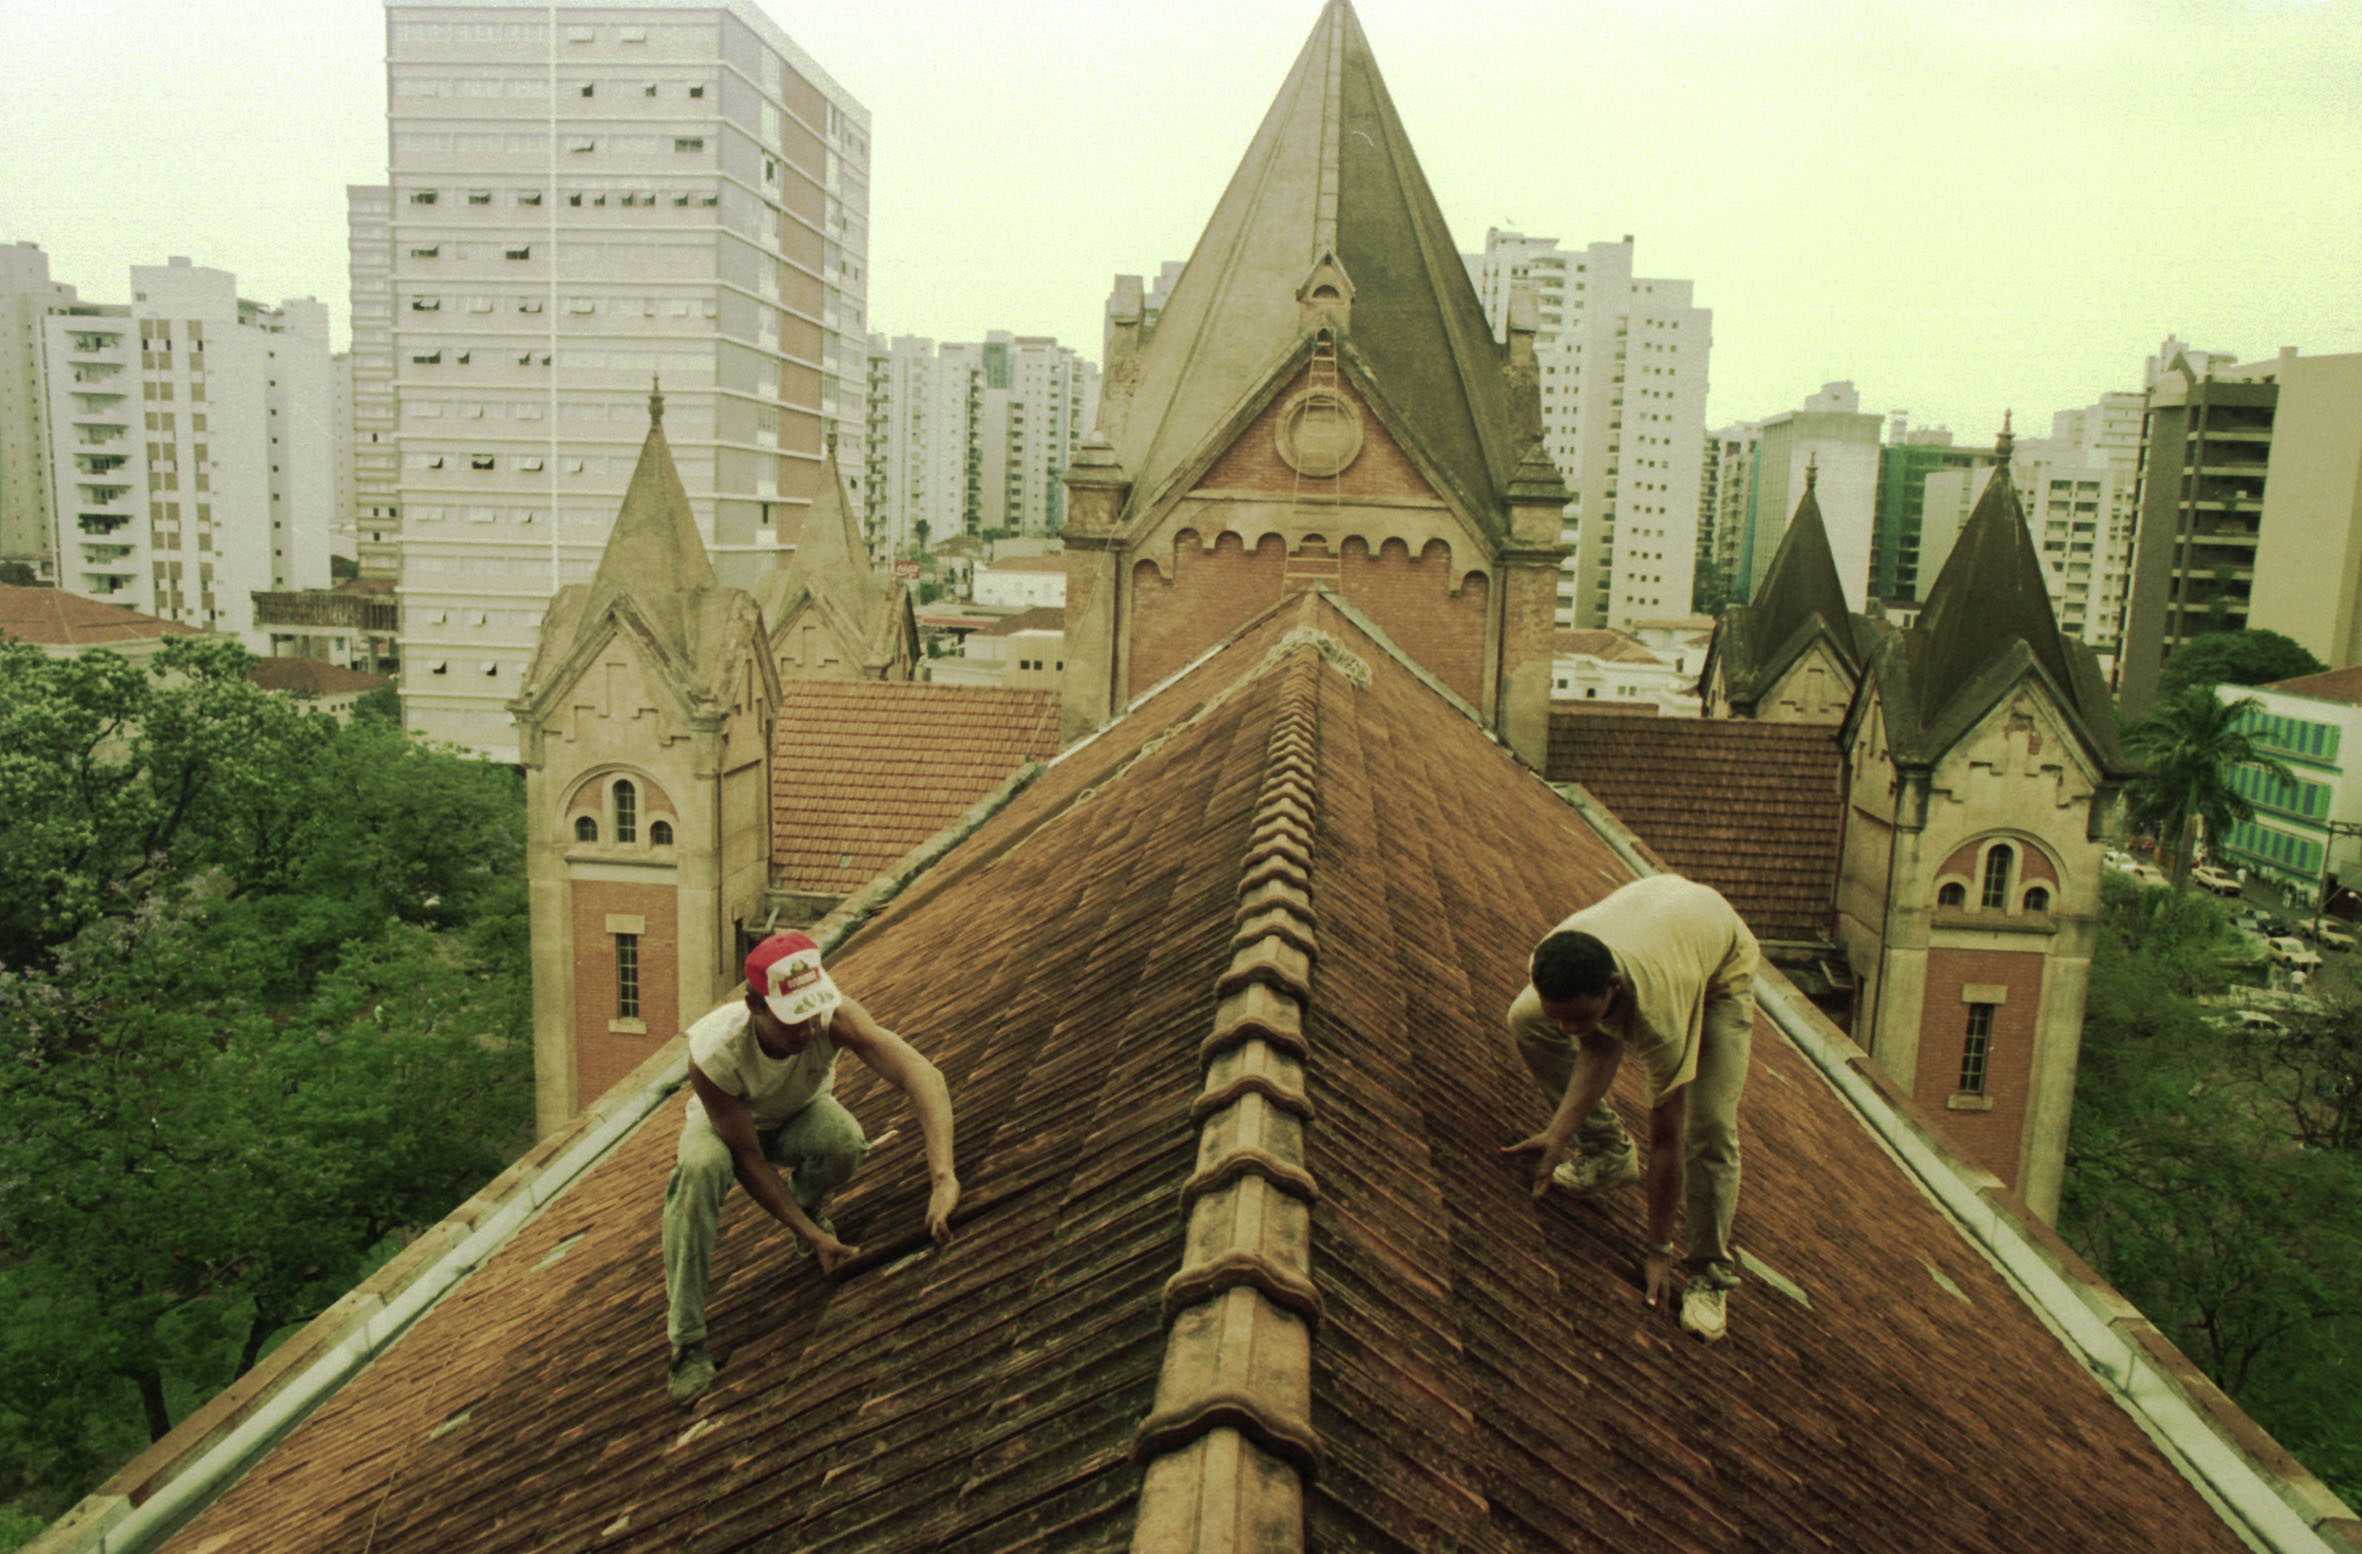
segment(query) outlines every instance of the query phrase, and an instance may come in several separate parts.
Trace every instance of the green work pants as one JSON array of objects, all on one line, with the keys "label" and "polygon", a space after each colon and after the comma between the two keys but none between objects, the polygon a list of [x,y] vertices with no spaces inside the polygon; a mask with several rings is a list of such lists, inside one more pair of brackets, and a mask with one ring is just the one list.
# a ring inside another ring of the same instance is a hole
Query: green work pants
[{"label": "green work pants", "polygon": [[[706,1334],[705,1307],[711,1260],[717,1237],[721,1207],[736,1178],[730,1148],[700,1117],[685,1126],[666,1193],[662,1235],[668,1302],[668,1334],[675,1348],[702,1341]],[[775,1129],[757,1132],[765,1156],[786,1175],[796,1204],[809,1216],[816,1216],[826,1197],[856,1174],[869,1148],[859,1121],[831,1097],[823,1095]]]}]

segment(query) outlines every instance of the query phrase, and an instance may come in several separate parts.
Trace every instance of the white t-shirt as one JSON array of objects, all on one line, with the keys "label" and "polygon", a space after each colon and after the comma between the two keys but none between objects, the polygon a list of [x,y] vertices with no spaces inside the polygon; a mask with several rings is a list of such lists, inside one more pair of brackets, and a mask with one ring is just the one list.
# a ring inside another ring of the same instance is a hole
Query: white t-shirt
[{"label": "white t-shirt", "polygon": [[1599,939],[1613,954],[1630,994],[1620,1013],[1607,1022],[1643,1065],[1649,1078],[1651,1105],[1694,1078],[1697,1070],[1707,1000],[1750,991],[1758,960],[1758,943],[1725,899],[1710,888],[1673,875],[1658,875],[1630,883],[1557,925],[1553,932],[1584,931]]},{"label": "white t-shirt", "polygon": [[[783,1060],[765,1053],[751,1028],[751,1011],[742,999],[717,1008],[693,1024],[685,1034],[694,1064],[723,1092],[745,1100],[756,1127],[765,1130],[779,1126],[832,1089],[838,1051],[830,1037],[834,1009],[818,1016],[819,1030],[801,1052]],[[706,1122],[703,1104],[693,1093],[687,1108],[688,1126]]]}]

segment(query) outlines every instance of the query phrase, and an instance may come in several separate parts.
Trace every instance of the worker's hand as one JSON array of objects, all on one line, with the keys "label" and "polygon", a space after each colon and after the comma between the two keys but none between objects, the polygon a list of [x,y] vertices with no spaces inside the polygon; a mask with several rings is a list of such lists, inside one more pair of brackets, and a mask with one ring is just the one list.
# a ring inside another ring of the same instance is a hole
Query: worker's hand
[{"label": "worker's hand", "polygon": [[1505,1147],[1501,1153],[1514,1156],[1533,1155],[1537,1157],[1533,1169],[1532,1195],[1537,1201],[1546,1194],[1552,1183],[1552,1171],[1569,1154],[1567,1141],[1553,1139],[1545,1132]]},{"label": "worker's hand", "polygon": [[951,1218],[960,1200],[961,1188],[955,1176],[948,1173],[935,1182],[926,1211],[926,1221],[928,1232],[939,1247],[948,1246],[953,1238]]},{"label": "worker's hand", "polygon": [[840,1242],[833,1235],[824,1234],[810,1244],[823,1276],[832,1278],[859,1255],[859,1247]]},{"label": "worker's hand", "polygon": [[1644,1264],[1644,1271],[1647,1306],[1656,1307],[1664,1300],[1670,1300],[1674,1293],[1674,1274],[1679,1260],[1677,1254],[1652,1249],[1647,1255]]}]

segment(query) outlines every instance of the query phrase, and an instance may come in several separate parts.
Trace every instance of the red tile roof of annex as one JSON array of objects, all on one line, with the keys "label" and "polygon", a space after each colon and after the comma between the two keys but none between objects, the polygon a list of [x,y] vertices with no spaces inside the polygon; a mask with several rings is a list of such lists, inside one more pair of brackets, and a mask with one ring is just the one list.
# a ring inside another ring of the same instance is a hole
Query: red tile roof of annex
[{"label": "red tile roof of annex", "polygon": [[1762,940],[1825,940],[1834,898],[1842,817],[1842,759],[1833,727],[1723,719],[1641,718],[1560,703],[1552,709],[1548,776],[1555,782],[1581,782],[1672,869],[1718,888]]},{"label": "red tile roof of annex", "polygon": [[155,640],[167,636],[203,636],[197,628],[52,588],[0,585],[0,639],[13,638],[44,646],[89,648]]},{"label": "red tile roof of annex", "polygon": [[1029,762],[1056,754],[1059,726],[1057,696],[1047,691],[898,682],[797,680],[784,685],[771,759],[774,881],[781,889],[839,895],[858,889],[960,816]]},{"label": "red tile roof of annex", "polygon": [[[904,1127],[833,1209],[865,1266],[831,1287],[740,1194],[726,1212],[713,1309],[721,1379],[690,1415],[666,1401],[657,1215],[680,1114],[677,1096],[177,1536],[177,1554],[559,1550],[1118,1550],[1130,1546],[1141,1475],[1131,1455],[1167,1342],[1159,1295],[1183,1255],[1179,1187],[1197,1165],[1193,1102],[1276,717],[1286,695],[1312,698],[1317,961],[1307,1013],[1314,1272],[1323,1301],[1310,1362],[1323,1465],[1305,1495],[1304,1546],[1317,1551],[1937,1548],[1982,1554],[2075,1547],[2234,1551],[2243,1546],[1774,1026],[1758,1024],[1742,1130],[1749,1159],[1740,1240],[1810,1298],[1809,1307],[1756,1278],[1735,1298],[1732,1338],[1703,1347],[1641,1304],[1636,1196],[1535,1204],[1499,1154],[1546,1110],[1498,1028],[1534,936],[1629,876],[1560,799],[1331,609],[1299,597],[1053,768],[831,959],[839,980],[942,1065],[959,1105],[964,1208],[957,1242],[937,1253],[917,1233],[924,1175],[906,1109],[852,1064],[839,1094],[872,1128]],[[1284,651],[1282,629],[1311,624],[1341,652]],[[1631,1075],[1618,1102],[1639,1121]]]}]

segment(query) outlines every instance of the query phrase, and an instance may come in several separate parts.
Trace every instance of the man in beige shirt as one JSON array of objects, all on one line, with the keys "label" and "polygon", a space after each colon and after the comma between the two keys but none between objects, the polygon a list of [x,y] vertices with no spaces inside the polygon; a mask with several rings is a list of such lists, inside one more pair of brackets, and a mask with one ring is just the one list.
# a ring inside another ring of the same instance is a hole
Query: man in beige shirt
[{"label": "man in beige shirt", "polygon": [[[1752,980],[1759,960],[1756,940],[1726,901],[1709,887],[1667,874],[1632,882],[1561,923],[1535,948],[1528,985],[1510,1007],[1507,1024],[1513,1044],[1556,1109],[1542,1131],[1505,1151],[1535,1157],[1535,1196],[1554,1183],[1583,1194],[1641,1178],[1634,1145],[1605,1098],[1628,1049],[1641,1061],[1648,1081],[1649,1143],[1645,1195],[1647,1228],[1646,1293],[1651,1307],[1671,1294],[1676,1262],[1688,1264],[1680,1323],[1708,1342],[1725,1335],[1725,1294],[1740,1283],[1730,1235],[1741,1175],[1737,1112],[1746,1077],[1754,1015]],[[1677,1218],[1686,1232],[1686,1258],[1674,1241]]]}]

